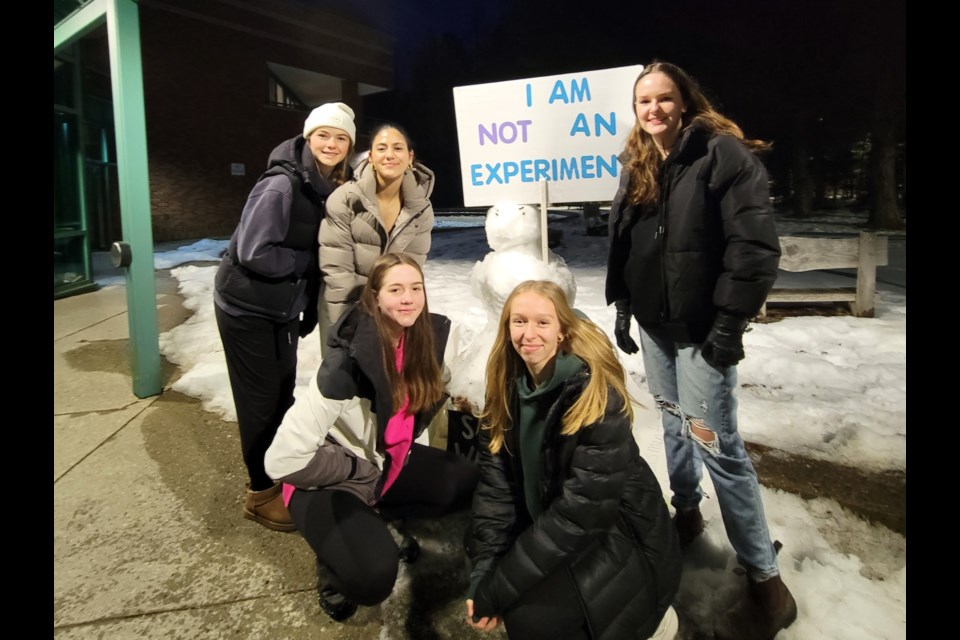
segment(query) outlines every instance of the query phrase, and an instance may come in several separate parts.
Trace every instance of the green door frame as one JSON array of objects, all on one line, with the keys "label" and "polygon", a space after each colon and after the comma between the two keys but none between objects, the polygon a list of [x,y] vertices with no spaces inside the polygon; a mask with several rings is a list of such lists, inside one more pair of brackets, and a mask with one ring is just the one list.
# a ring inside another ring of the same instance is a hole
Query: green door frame
[{"label": "green door frame", "polygon": [[131,366],[134,393],[139,399],[155,395],[162,391],[158,330],[145,118],[138,7],[133,0],[92,0],[54,26],[54,52],[75,42],[95,28],[105,23],[107,27],[116,139],[119,190],[124,241],[131,247],[131,263],[126,270],[126,286]]}]

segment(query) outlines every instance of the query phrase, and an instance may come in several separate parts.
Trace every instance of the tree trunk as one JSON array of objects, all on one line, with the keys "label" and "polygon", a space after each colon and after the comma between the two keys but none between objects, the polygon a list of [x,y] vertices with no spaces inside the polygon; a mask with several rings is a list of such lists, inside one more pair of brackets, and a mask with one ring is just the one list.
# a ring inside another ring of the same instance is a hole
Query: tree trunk
[{"label": "tree trunk", "polygon": [[824,209],[828,207],[827,194],[827,181],[825,173],[825,159],[821,151],[814,160],[813,175],[814,197],[814,207],[818,209]]},{"label": "tree trunk", "polygon": [[903,229],[904,225],[897,207],[896,160],[896,113],[893,105],[891,80],[881,77],[877,89],[871,135],[871,148],[869,162],[869,201],[870,205],[869,226],[879,229]]},{"label": "tree trunk", "polygon": [[870,208],[869,225],[874,228],[883,229],[902,229],[904,226],[897,207],[895,171],[895,158],[896,146],[891,135],[884,141],[885,136],[877,136],[874,140],[871,151],[870,164]]},{"label": "tree trunk", "polygon": [[795,217],[808,217],[812,214],[813,191],[813,182],[808,166],[808,154],[806,141],[801,127],[797,126],[796,128],[792,153],[793,195],[793,212]]}]

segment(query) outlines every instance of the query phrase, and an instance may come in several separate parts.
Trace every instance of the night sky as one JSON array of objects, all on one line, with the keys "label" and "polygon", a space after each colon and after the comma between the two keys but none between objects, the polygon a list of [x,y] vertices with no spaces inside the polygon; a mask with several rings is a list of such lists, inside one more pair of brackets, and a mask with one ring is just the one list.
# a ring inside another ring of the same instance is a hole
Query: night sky
[{"label": "night sky", "polygon": [[866,138],[881,106],[896,118],[899,139],[905,139],[906,0],[676,0],[656,6],[640,2],[584,2],[580,0],[366,0],[345,4],[331,0],[302,0],[312,5],[352,13],[395,38],[396,89],[366,98],[365,107],[368,118],[393,120],[405,125],[416,141],[420,158],[438,174],[435,204],[453,207],[461,197],[452,88],[457,86],[649,63],[656,59],[677,63],[695,77],[720,111],[736,121],[749,137],[773,141],[775,150],[767,165],[783,163],[794,145],[804,145],[811,153],[841,158],[853,144]]}]

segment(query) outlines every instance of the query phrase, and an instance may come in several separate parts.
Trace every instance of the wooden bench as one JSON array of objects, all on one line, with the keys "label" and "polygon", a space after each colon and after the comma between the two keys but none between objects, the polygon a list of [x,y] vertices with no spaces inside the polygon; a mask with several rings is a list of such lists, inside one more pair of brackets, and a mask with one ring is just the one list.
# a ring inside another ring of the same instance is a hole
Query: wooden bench
[{"label": "wooden bench", "polygon": [[806,288],[779,288],[775,285],[768,295],[766,302],[761,310],[761,315],[765,315],[767,303],[849,302],[852,315],[863,317],[873,317],[876,282],[876,267],[888,264],[888,238],[872,232],[860,232],[859,236],[847,237],[811,236],[781,236],[780,241],[782,254],[779,265],[780,270],[795,272],[832,269],[856,268],[856,287]]}]

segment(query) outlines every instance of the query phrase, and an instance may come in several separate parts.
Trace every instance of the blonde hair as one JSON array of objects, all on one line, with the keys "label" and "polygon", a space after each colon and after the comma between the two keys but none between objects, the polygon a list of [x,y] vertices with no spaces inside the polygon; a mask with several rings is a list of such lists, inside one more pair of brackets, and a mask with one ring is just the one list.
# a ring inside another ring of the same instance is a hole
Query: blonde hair
[{"label": "blonde hair", "polygon": [[499,329],[486,366],[485,408],[480,417],[481,427],[490,431],[490,451],[496,455],[505,443],[505,432],[513,423],[509,405],[516,379],[526,371],[526,365],[513,346],[510,333],[510,319],[512,303],[517,296],[528,292],[537,294],[554,304],[563,338],[558,351],[576,356],[586,363],[590,373],[588,384],[580,396],[562,417],[562,435],[571,435],[603,418],[608,404],[610,389],[623,398],[622,413],[632,421],[633,411],[626,388],[625,373],[606,334],[592,321],[578,317],[570,307],[562,289],[554,282],[528,280],[517,285],[504,303],[499,322]]},{"label": "blonde hair", "polygon": [[[637,83],[643,78],[654,73],[663,73],[676,85],[687,111],[681,115],[681,132],[695,125],[703,127],[713,135],[726,134],[733,136],[754,152],[767,151],[773,146],[769,143],[759,140],[746,139],[742,130],[736,123],[717,112],[693,78],[680,68],[670,63],[656,61],[644,68],[635,80],[631,100],[635,100]],[[663,161],[652,137],[642,129],[641,123],[638,119],[629,133],[624,147],[630,157],[624,168],[631,176],[630,197],[632,203],[639,205],[652,205],[657,201],[659,190],[657,178],[659,168]]]},{"label": "blonde hair", "polygon": [[426,293],[424,286],[424,305],[422,311],[412,326],[404,331],[404,353],[402,370],[397,372],[392,337],[380,310],[377,297],[389,270],[402,264],[414,267],[423,279],[423,272],[419,263],[411,256],[400,253],[386,253],[376,258],[360,298],[360,307],[373,317],[380,340],[382,363],[392,394],[392,406],[394,411],[399,410],[405,399],[409,398],[409,414],[415,414],[430,408],[442,399],[444,392],[439,364],[437,360],[434,335]]}]

